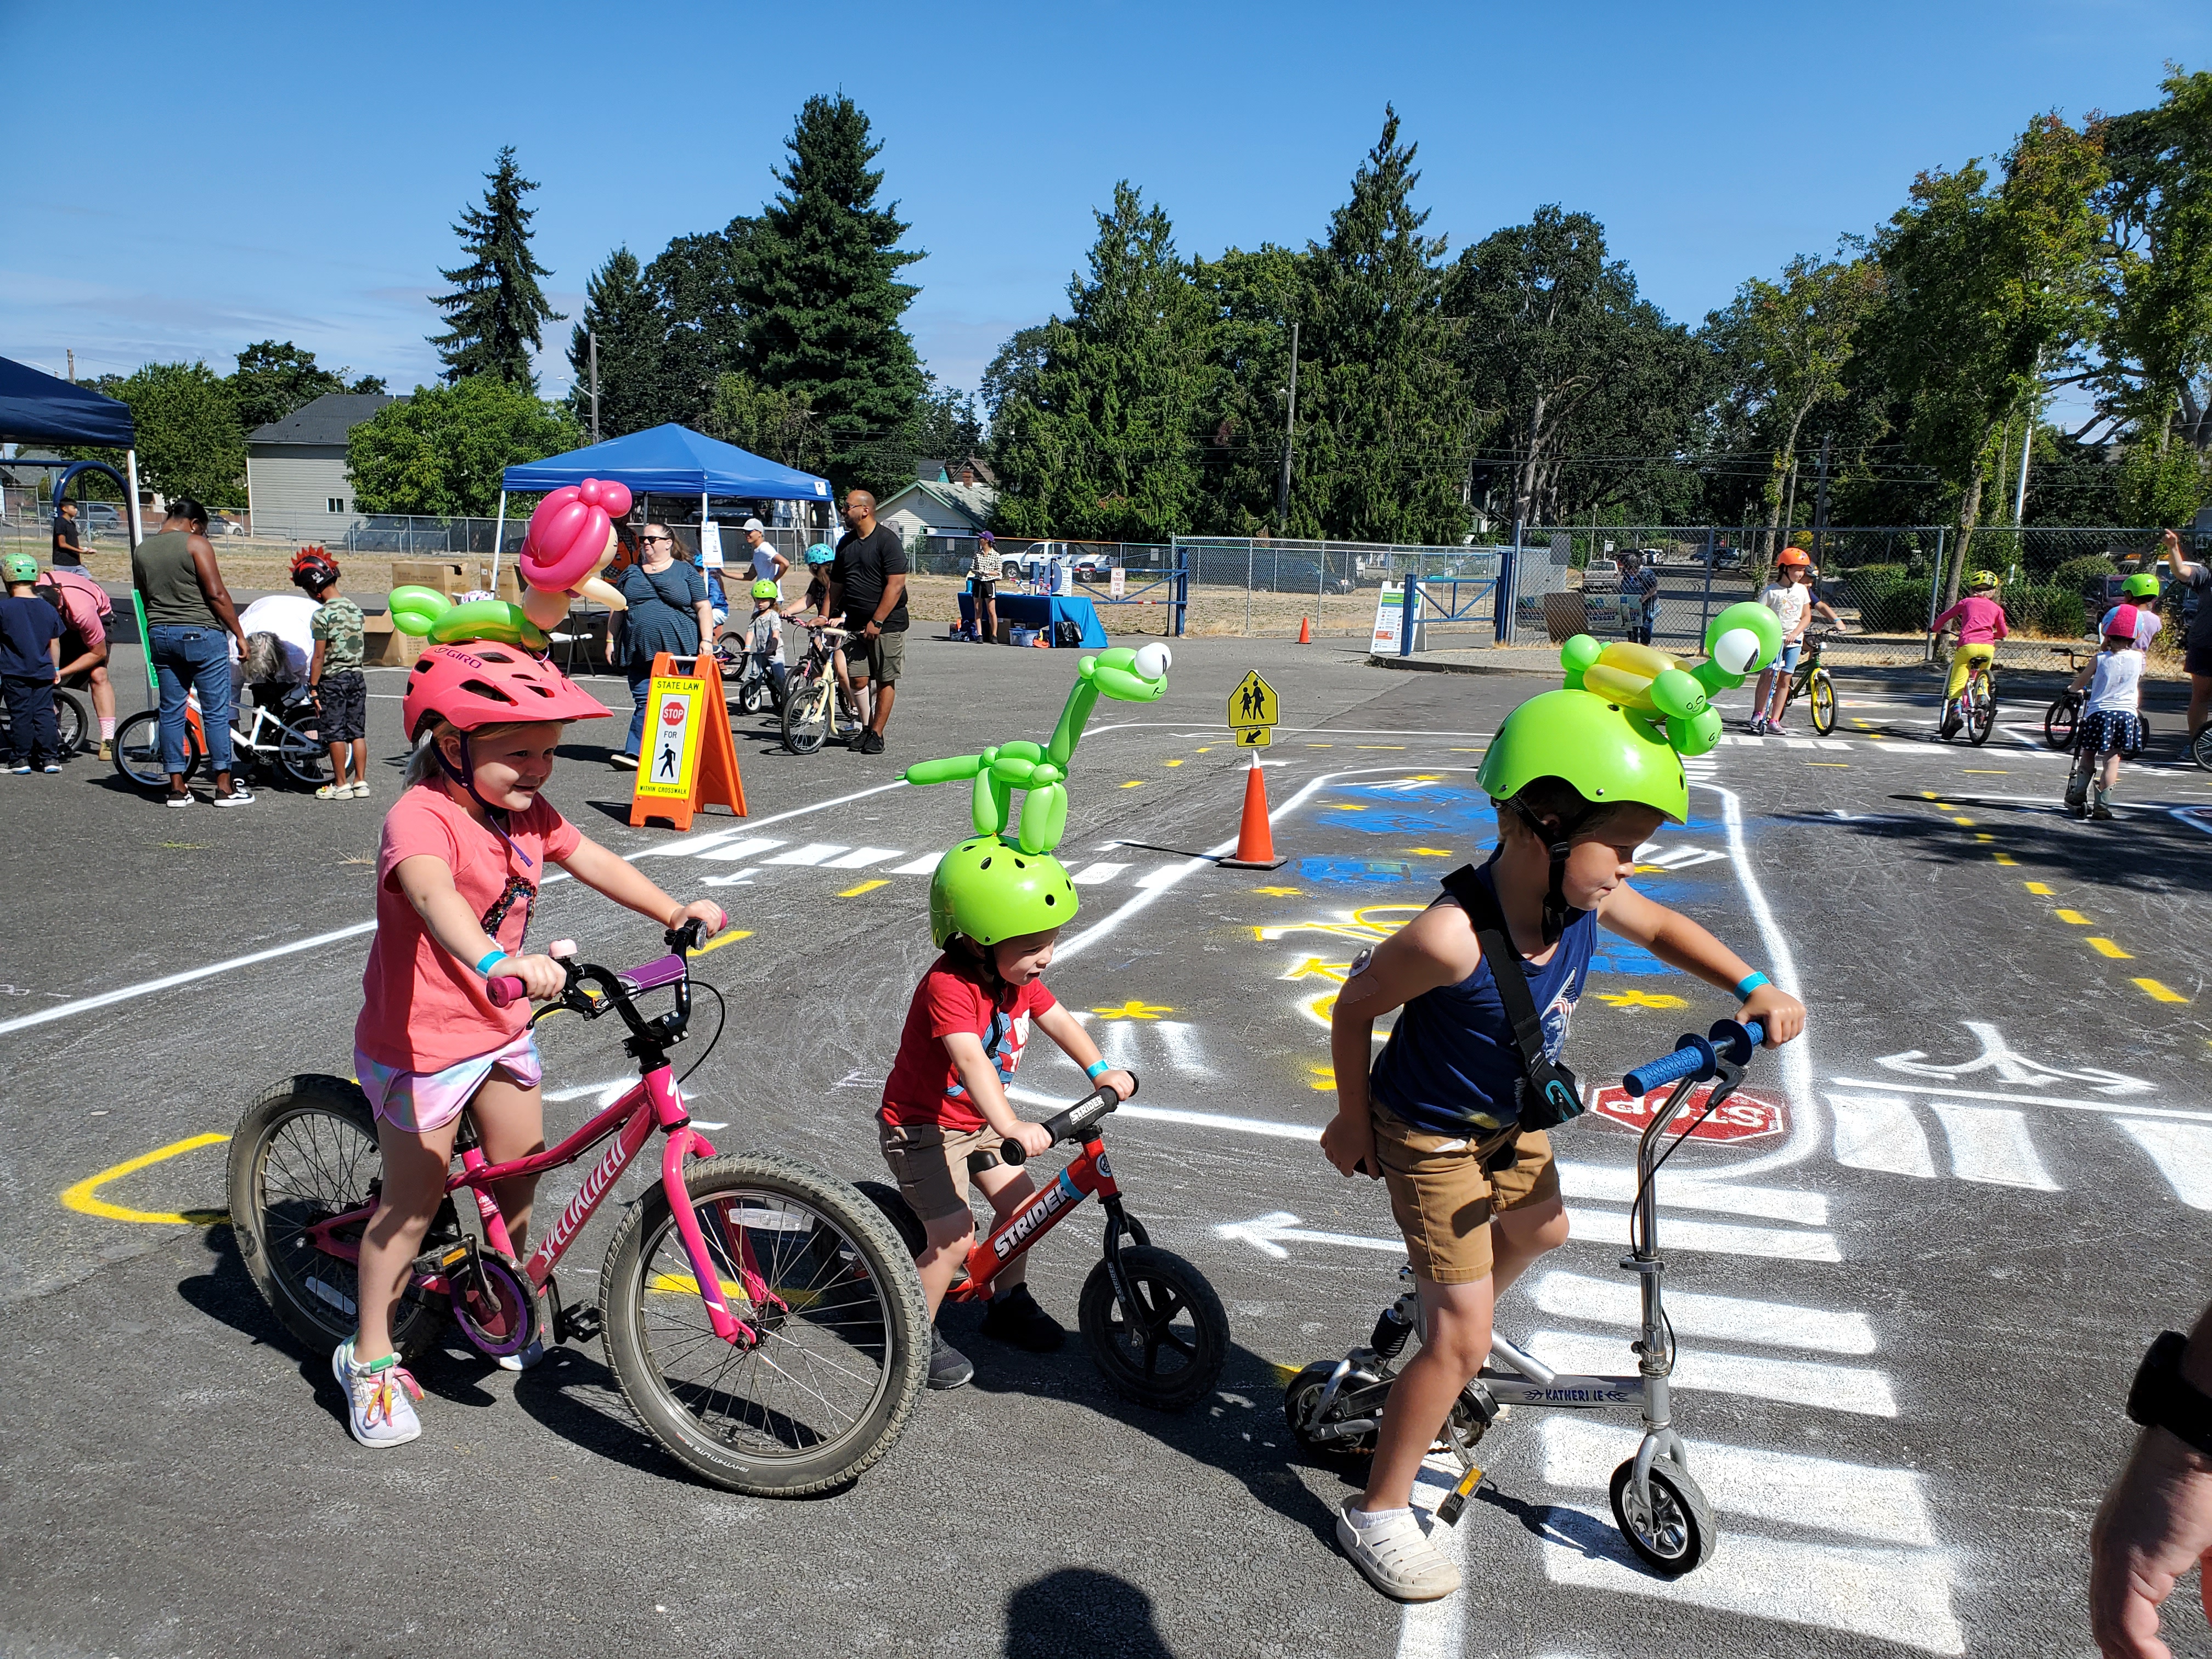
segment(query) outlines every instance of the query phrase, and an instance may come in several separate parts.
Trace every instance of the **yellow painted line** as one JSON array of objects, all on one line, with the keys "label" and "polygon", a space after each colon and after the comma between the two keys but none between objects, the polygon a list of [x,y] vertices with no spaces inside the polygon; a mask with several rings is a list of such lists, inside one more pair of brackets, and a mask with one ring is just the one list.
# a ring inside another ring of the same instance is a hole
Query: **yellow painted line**
[{"label": "yellow painted line", "polygon": [[1411,854],[1427,857],[1448,857],[1454,856],[1453,850],[1423,847],[1413,847],[1405,849]]},{"label": "yellow painted line", "polygon": [[2016,867],[2017,860],[2014,856],[2007,853],[2000,851],[1994,854],[1995,861],[2001,866]]},{"label": "yellow painted line", "polygon": [[1966,775],[2010,775],[2008,769],[1962,769]]},{"label": "yellow painted line", "polygon": [[2087,940],[2090,946],[2100,955],[2111,959],[2132,959],[2131,953],[2127,952],[2108,938],[2099,936],[2092,936]]},{"label": "yellow painted line", "polygon": [[1975,821],[1967,817],[1954,815],[1953,823],[1960,825],[1971,827]]},{"label": "yellow painted line", "polygon": [[1936,801],[1938,798],[1934,792],[1922,791],[1923,798],[1931,801]]},{"label": "yellow painted line", "polygon": [[1185,763],[1181,758],[1170,758],[1164,763],[1167,768],[1175,768]]},{"label": "yellow painted line", "polygon": [[1468,746],[1450,746],[1449,752],[1479,753],[1486,752],[1485,749],[1481,747]]},{"label": "yellow painted line", "polygon": [[1302,896],[1302,890],[1295,888],[1279,886],[1259,887],[1253,890],[1255,893],[1273,896]]},{"label": "yellow painted line", "polygon": [[2154,979],[2137,978],[2131,981],[2157,1001],[2166,1003],[2186,1004],[2189,999],[2177,993]]},{"label": "yellow painted line", "polygon": [[753,936],[752,930],[732,930],[726,931],[696,951],[690,953],[693,957],[719,950],[726,945]]},{"label": "yellow painted line", "polygon": [[2045,884],[2032,881],[2024,883],[2025,889],[2031,894],[2040,896],[2051,896],[2054,890]]},{"label": "yellow painted line", "polygon": [[1199,748],[1193,752],[1201,754],[1211,752],[1211,745]]},{"label": "yellow painted line", "polygon": [[223,1133],[206,1133],[183,1139],[118,1164],[66,1189],[61,1195],[61,1204],[75,1212],[121,1221],[143,1224],[207,1225],[228,1218],[228,1210],[204,1210],[179,1212],[155,1212],[113,1205],[96,1196],[100,1189],[106,1184],[156,1164],[202,1147],[227,1143],[231,1137]]},{"label": "yellow painted line", "polygon": [[1126,782],[1119,787],[1123,789],[1133,789],[1137,787],[1143,787],[1144,781],[1131,781]]},{"label": "yellow painted line", "polygon": [[1597,1000],[1616,1008],[1648,1008],[1663,1010],[1686,1007],[1689,1006],[1686,999],[1665,994],[1654,994],[1632,990],[1618,994],[1594,993]]},{"label": "yellow painted line", "polygon": [[1988,843],[1994,842],[1994,836],[1991,833],[1977,831],[1974,838],[1978,843]]},{"label": "yellow painted line", "polygon": [[2082,926],[2090,925],[2090,919],[2077,910],[2068,908],[2060,908],[2053,911],[2057,919],[2069,925]]},{"label": "yellow painted line", "polygon": [[859,896],[874,890],[890,884],[884,878],[875,878],[864,881],[839,893],[837,896],[848,898]]},{"label": "yellow painted line", "polygon": [[1850,763],[1803,763],[1804,765],[1810,767],[1832,768],[1849,768]]},{"label": "yellow painted line", "polygon": [[1404,750],[1407,745],[1385,744],[1360,744],[1353,746],[1357,749],[1376,750]]},{"label": "yellow painted line", "polygon": [[1333,748],[1334,744],[1326,743],[1307,742],[1304,746],[1320,748]]}]

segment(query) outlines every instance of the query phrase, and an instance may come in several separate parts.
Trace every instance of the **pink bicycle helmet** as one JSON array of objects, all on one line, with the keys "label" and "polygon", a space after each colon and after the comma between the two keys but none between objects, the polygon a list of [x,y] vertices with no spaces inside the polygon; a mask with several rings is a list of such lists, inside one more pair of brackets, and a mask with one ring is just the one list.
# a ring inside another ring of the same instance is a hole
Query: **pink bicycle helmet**
[{"label": "pink bicycle helmet", "polygon": [[514,647],[478,641],[466,646],[434,645],[425,649],[412,669],[403,705],[403,721],[410,742],[418,741],[432,720],[441,716],[465,734],[493,725],[526,721],[561,722],[611,717],[612,713],[551,665]]}]

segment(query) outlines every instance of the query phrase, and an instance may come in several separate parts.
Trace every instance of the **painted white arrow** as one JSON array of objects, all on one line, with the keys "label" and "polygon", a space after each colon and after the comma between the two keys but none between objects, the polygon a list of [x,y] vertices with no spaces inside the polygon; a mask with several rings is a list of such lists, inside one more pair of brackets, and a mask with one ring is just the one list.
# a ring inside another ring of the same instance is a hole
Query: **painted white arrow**
[{"label": "painted white arrow", "polygon": [[1243,1223],[1219,1224],[1212,1230],[1218,1237],[1248,1243],[1264,1255],[1275,1259],[1286,1259],[1289,1253],[1279,1241],[1290,1240],[1404,1254],[1403,1242],[1316,1231],[1302,1228],[1298,1216],[1279,1211]]}]

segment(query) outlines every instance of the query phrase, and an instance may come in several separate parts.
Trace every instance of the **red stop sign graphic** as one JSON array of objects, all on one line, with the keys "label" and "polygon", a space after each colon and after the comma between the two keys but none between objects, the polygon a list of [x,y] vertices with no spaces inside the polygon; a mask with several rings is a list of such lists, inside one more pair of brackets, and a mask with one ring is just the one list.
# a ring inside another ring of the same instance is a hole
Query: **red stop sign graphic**
[{"label": "red stop sign graphic", "polygon": [[671,727],[681,726],[685,717],[685,705],[680,701],[672,699],[664,704],[661,717],[664,724]]},{"label": "red stop sign graphic", "polygon": [[[1743,1141],[1778,1135],[1787,1131],[1788,1109],[1780,1099],[1748,1090],[1740,1090],[1701,1122],[1697,1120],[1713,1086],[1709,1083],[1696,1085],[1667,1133],[1680,1133],[1681,1124],[1696,1123],[1689,1137],[1703,1141]],[[1656,1091],[1647,1097],[1632,1097],[1617,1085],[1600,1088],[1591,1105],[1596,1115],[1639,1133],[1650,1125],[1652,1114],[1664,1103],[1671,1091]]]}]

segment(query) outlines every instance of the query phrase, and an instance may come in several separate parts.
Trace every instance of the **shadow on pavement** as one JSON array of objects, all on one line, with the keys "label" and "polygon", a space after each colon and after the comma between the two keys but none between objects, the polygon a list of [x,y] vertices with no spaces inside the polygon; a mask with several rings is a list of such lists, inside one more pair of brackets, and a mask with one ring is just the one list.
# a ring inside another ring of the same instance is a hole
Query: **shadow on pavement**
[{"label": "shadow on pavement", "polygon": [[1115,1659],[1172,1659],[1172,1651],[1157,1630],[1151,1597],[1136,1585],[1112,1573],[1088,1568],[1063,1568],[1016,1589],[1007,1603],[1004,1659],[1062,1659],[1062,1656],[1115,1656]]}]

